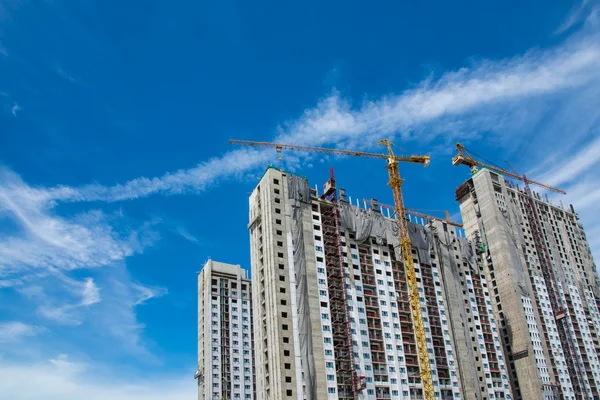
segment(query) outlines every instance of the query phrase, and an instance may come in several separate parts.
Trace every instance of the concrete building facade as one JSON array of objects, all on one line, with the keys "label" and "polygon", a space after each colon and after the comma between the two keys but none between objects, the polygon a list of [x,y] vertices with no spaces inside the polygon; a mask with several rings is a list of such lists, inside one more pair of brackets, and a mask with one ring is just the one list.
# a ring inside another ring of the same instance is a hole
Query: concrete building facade
[{"label": "concrete building facade", "polygon": [[[502,176],[483,168],[456,190],[456,197],[459,202],[466,235],[478,244],[483,257],[484,271],[508,360],[509,376],[516,399],[597,399],[600,380],[599,345],[600,321],[598,310],[600,287],[597,273],[583,229],[574,210],[556,206],[533,192],[535,214],[532,213],[528,195],[520,188],[505,180]],[[547,252],[551,266],[545,273],[541,263],[542,252]],[[564,312],[552,308],[552,292],[556,293],[557,302]],[[537,244],[533,237],[538,226],[541,230]],[[565,324],[565,333],[561,334],[559,323]]]},{"label": "concrete building facade", "polygon": [[[256,393],[258,399],[353,399],[355,390],[360,399],[401,399],[422,398],[416,343],[402,258],[398,252],[397,223],[378,207],[361,207],[352,205],[341,196],[338,202],[334,179],[329,180],[322,195],[309,188],[307,180],[270,167],[250,197],[250,232],[254,318]],[[493,314],[492,301],[478,249],[453,228],[440,220],[428,224],[410,223],[409,227],[425,325],[436,397],[440,399],[513,399],[497,322]]]},{"label": "concrete building facade", "polygon": [[198,400],[233,399],[255,399],[254,357],[253,348],[251,283],[245,270],[239,266],[208,260],[198,275],[198,369],[196,375],[198,383]]}]

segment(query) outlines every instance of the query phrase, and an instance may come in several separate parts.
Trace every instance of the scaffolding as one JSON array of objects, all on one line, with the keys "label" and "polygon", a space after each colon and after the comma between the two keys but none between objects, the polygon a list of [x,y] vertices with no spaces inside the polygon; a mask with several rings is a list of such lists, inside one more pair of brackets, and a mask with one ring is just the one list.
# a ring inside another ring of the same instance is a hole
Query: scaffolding
[{"label": "scaffolding", "polygon": [[541,229],[539,217],[533,195],[526,178],[524,180],[526,196],[525,209],[538,255],[539,262],[552,308],[556,319],[560,342],[563,349],[571,381],[575,394],[578,398],[582,398],[582,379],[576,352],[573,345],[574,340],[570,331],[566,317],[566,311],[558,297],[558,285],[555,277],[553,271],[548,250]]},{"label": "scaffolding", "polygon": [[332,330],[339,399],[357,399],[359,391],[365,388],[366,382],[364,377],[359,377],[354,366],[354,355],[352,339],[352,332],[347,308],[346,277],[346,267],[344,261],[343,248],[344,244],[341,238],[341,229],[340,214],[333,168],[330,168],[330,178],[325,185],[321,199],[326,201],[321,204],[321,210],[325,260],[332,326]]}]

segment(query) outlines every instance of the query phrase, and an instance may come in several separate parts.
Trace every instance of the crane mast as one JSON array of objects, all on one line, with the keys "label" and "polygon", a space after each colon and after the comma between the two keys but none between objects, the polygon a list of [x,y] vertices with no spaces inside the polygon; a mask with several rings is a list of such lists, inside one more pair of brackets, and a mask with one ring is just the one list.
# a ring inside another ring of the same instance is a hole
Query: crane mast
[{"label": "crane mast", "polygon": [[406,218],[404,218],[405,212],[404,201],[401,188],[404,181],[401,177],[399,171],[398,162],[395,158],[391,144],[388,140],[383,140],[378,143],[387,147],[389,156],[387,166],[389,178],[388,186],[392,189],[395,207],[396,219],[399,229],[400,246],[407,278],[408,285],[409,299],[417,344],[419,365],[423,390],[423,395],[425,399],[435,399],[430,363],[421,307],[420,296],[418,290],[418,284],[412,254],[412,245],[410,240]]},{"label": "crane mast", "polygon": [[[435,400],[435,395],[423,318],[417,280],[412,253],[412,246],[409,235],[407,222],[405,218],[396,218],[399,229],[399,243],[407,278],[410,306],[414,327],[423,394],[424,400]],[[387,154],[365,152],[339,149],[324,148],[278,143],[249,141],[241,140],[229,140],[233,144],[263,148],[273,148],[278,152],[285,150],[290,150],[306,152],[315,152],[327,154],[374,158],[386,160],[389,179],[388,185],[392,190],[394,201],[395,212],[397,216],[405,216],[405,210],[402,189],[403,180],[400,175],[398,164],[402,162],[418,163],[425,166],[429,165],[430,157],[425,155],[415,155],[405,156],[395,155],[392,148],[392,143],[388,140],[380,140],[377,144],[385,146],[388,150]],[[353,385],[354,397],[357,398],[358,393],[364,386],[355,384]],[[354,371],[354,380],[359,379]],[[350,344],[353,338],[348,337]]]},{"label": "crane mast", "polygon": [[[462,164],[469,166],[474,175],[480,166],[524,182],[526,199],[524,203],[525,213],[528,219],[538,256],[540,266],[556,321],[561,346],[565,355],[565,359],[574,391],[577,397],[581,399],[583,385],[581,369],[578,360],[575,348],[575,342],[567,320],[567,310],[563,307],[559,297],[558,283],[554,274],[550,256],[543,234],[539,214],[537,210],[534,196],[530,188],[531,183],[558,193],[567,194],[563,190],[529,179],[525,175],[521,176],[515,173],[475,160],[459,142],[456,146],[458,153],[452,160],[454,166]],[[556,390],[561,390],[560,385],[555,385]]]}]

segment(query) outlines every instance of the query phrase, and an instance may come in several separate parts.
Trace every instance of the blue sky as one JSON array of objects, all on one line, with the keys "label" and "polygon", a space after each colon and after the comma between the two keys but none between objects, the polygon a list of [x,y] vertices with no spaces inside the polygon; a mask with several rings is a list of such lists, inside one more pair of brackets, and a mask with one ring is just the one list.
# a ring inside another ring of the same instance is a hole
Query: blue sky
[{"label": "blue sky", "polygon": [[596,2],[428,2],[420,4],[346,2],[219,2],[0,0],[0,376],[0,398],[123,399],[187,399],[195,397],[196,339],[196,274],[208,257],[249,267],[247,220],[248,196],[268,163],[308,176],[312,183],[322,185],[332,164],[340,183],[353,198],[374,197],[391,204],[382,162],[285,153],[280,161],[273,152],[231,147],[228,138],[264,140],[375,151],[378,139],[391,138],[402,152],[431,154],[431,167],[403,166],[407,207],[458,212],[453,189],[468,177],[468,169],[450,166],[456,140],[501,166],[507,159],[518,170],[567,190],[568,194],[555,200],[576,206],[597,259],[600,254],[600,176],[600,4]]}]

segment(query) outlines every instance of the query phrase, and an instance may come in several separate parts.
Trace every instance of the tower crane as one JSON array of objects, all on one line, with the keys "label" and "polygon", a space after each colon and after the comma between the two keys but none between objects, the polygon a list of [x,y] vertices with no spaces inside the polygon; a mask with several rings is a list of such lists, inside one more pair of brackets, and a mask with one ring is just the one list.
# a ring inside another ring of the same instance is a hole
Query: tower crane
[{"label": "tower crane", "polygon": [[510,177],[524,182],[525,185],[534,184],[548,190],[565,195],[566,193],[564,190],[557,188],[551,186],[528,178],[524,175],[522,176],[508,170],[474,159],[463,145],[459,143],[456,143],[457,155],[452,158],[452,164],[455,166],[463,164],[471,168],[471,172],[474,174],[478,171],[479,167],[484,167],[502,175]]},{"label": "tower crane", "polygon": [[[263,148],[274,148],[279,153],[285,150],[308,152],[315,152],[336,155],[340,155],[380,159],[386,160],[389,180],[388,185],[392,190],[394,201],[394,208],[396,215],[405,215],[404,201],[401,188],[404,180],[400,175],[398,166],[399,162],[405,162],[421,164],[426,167],[430,162],[430,157],[426,155],[417,155],[403,156],[394,154],[393,145],[388,139],[381,140],[376,144],[384,146],[388,153],[373,153],[358,151],[295,145],[279,143],[238,140],[229,140],[232,144]],[[396,218],[399,230],[399,240],[401,252],[407,277],[410,305],[417,344],[419,365],[424,399],[429,400],[435,400],[435,395],[425,331],[418,288],[418,284],[412,254],[412,246],[410,241],[407,222],[405,218]],[[356,370],[353,375],[356,381]],[[354,385],[356,398],[356,385]]]},{"label": "tower crane", "polygon": [[470,167],[473,174],[477,173],[480,167],[486,168],[505,176],[519,180],[524,183],[526,199],[524,206],[536,248],[540,265],[547,289],[548,294],[557,324],[560,342],[564,352],[568,370],[574,390],[578,397],[581,396],[583,385],[582,374],[576,353],[577,344],[569,327],[566,317],[567,313],[559,297],[559,289],[552,265],[549,251],[546,245],[534,197],[529,185],[534,184],[548,190],[562,194],[567,194],[564,190],[527,178],[525,175],[521,176],[516,173],[479,161],[472,157],[462,144],[456,143],[457,155],[451,159],[454,166],[464,164]]}]

